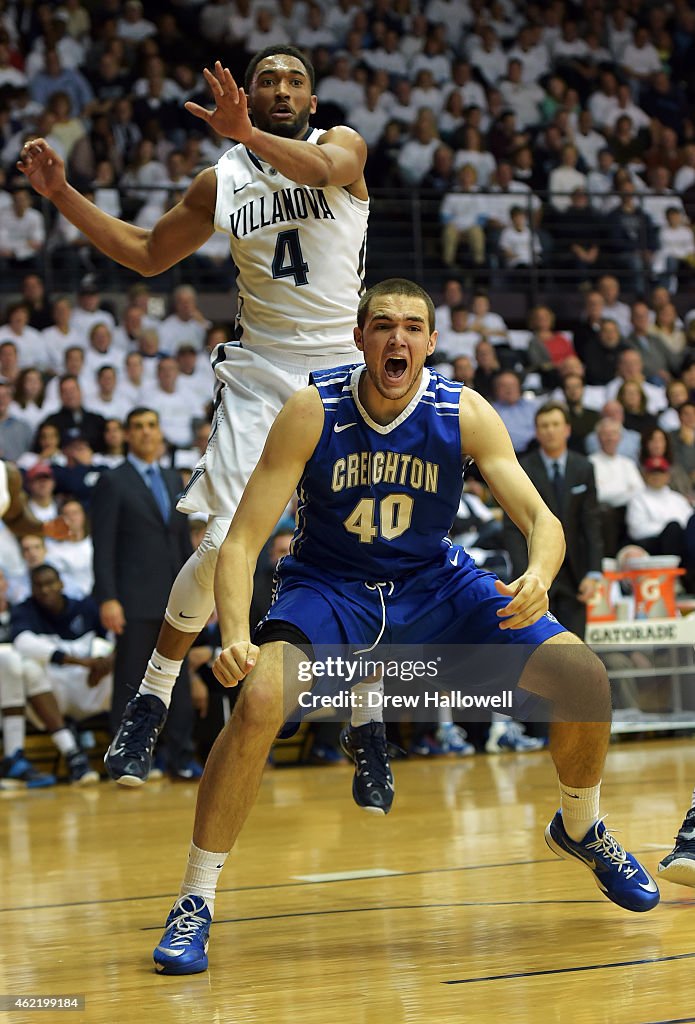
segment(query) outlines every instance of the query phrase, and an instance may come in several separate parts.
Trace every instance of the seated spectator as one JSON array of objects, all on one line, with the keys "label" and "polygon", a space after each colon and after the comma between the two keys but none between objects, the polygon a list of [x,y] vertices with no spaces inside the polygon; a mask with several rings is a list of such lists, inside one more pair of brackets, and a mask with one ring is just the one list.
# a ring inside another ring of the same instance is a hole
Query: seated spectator
[{"label": "seated spectator", "polygon": [[114,418],[106,418],[104,432],[103,450],[95,459],[96,465],[110,469],[115,468],[124,461],[126,454],[125,436],[122,420]]},{"label": "seated spectator", "polygon": [[568,446],[581,454],[586,454],[585,447],[585,439],[595,428],[600,416],[599,412],[584,405],[584,384],[583,377],[579,374],[570,373],[565,376],[562,382],[562,393],[568,412],[568,419],[571,430]]},{"label": "seated spectator", "polygon": [[71,327],[81,335],[82,343],[86,348],[89,332],[96,323],[105,323],[113,333],[116,325],[112,313],[101,306],[101,293],[96,274],[87,274],[81,279],[77,294],[77,303],[73,310],[71,321]]},{"label": "seated spectator", "polygon": [[618,325],[613,319],[601,319],[598,334],[588,338],[582,351],[578,351],[586,368],[586,380],[588,384],[606,385],[616,377],[619,354],[627,347],[622,339]]},{"label": "seated spectator", "polygon": [[381,101],[382,93],[380,87],[373,82],[367,86],[361,103],[350,111],[346,122],[364,138],[369,148],[376,145],[390,119],[390,114]]},{"label": "seated spectator", "polygon": [[84,369],[85,355],[85,349],[80,346],[69,346],[64,353],[64,364],[59,375],[51,378],[46,386],[44,402],[45,413],[51,414],[59,409],[61,405],[60,390],[61,377],[66,375],[74,376],[86,394],[91,390],[91,383]]},{"label": "seated spectator", "polygon": [[[606,143],[605,136],[599,132],[595,130],[591,112],[587,109],[582,109],[578,115],[577,128],[574,134],[574,143],[581,159],[588,170],[593,171],[599,168],[599,154],[604,150]],[[590,180],[587,176],[586,186],[590,189]]]},{"label": "seated spectator", "polygon": [[32,206],[32,195],[26,187],[18,186],[11,191],[12,208],[3,212],[0,228],[0,266],[4,265],[6,274],[17,286],[22,277],[28,273],[36,273],[40,270],[36,255],[43,249],[45,241],[45,226],[42,214]]},{"label": "seated spectator", "polygon": [[59,391],[61,406],[57,412],[50,416],[45,422],[55,425],[61,433],[61,444],[63,448],[69,439],[78,435],[86,438],[93,449],[99,451],[103,440],[103,433],[104,421],[102,416],[88,411],[82,406],[82,393],[77,377],[68,374],[60,378]]},{"label": "seated spectator", "polygon": [[24,452],[28,450],[31,444],[33,432],[26,423],[11,414],[10,409],[12,402],[13,390],[10,384],[0,379],[0,458],[9,461],[16,462]]},{"label": "seated spectator", "polygon": [[[619,352],[616,367],[616,377],[606,385],[606,399],[619,398],[619,389],[627,382],[634,382],[640,388],[645,400],[645,408],[641,410],[635,405],[636,399],[635,392],[630,396],[631,412],[639,414],[647,412],[654,417],[665,408],[667,402],[664,388],[650,383],[645,379],[643,362],[641,353],[634,349],[625,347]],[[632,426],[626,420],[626,426]],[[634,425],[632,429],[641,429]]]},{"label": "seated spectator", "polygon": [[177,348],[176,357],[179,372],[178,381],[179,387],[184,394],[189,394],[192,407],[203,409],[209,400],[215,386],[215,376],[206,353],[201,353],[191,343],[184,343]]},{"label": "seated spectator", "polygon": [[14,399],[10,408],[10,412],[29,426],[33,433],[46,414],[43,408],[45,389],[42,375],[36,368],[28,367],[20,372],[14,388]]},{"label": "seated spectator", "polygon": [[55,499],[55,478],[51,465],[46,462],[38,462],[26,472],[24,481],[25,487],[29,495],[28,504],[29,509],[36,519],[43,523],[53,521],[58,515],[58,505]]},{"label": "seated spectator", "polygon": [[590,208],[588,195],[584,188],[575,188],[571,195],[567,207],[561,210],[556,207],[550,210],[550,215],[545,224],[553,239],[553,249],[552,262],[554,267],[567,272],[567,279],[570,283],[583,284],[589,281],[600,262],[603,231],[600,216]]},{"label": "seated spectator", "polygon": [[661,337],[654,331],[650,322],[649,309],[645,301],[639,300],[633,304],[631,312],[631,329],[626,338],[626,343],[639,352],[642,358],[644,375],[649,383],[663,387],[678,370],[680,362],[678,356],[667,347]]},{"label": "seated spectator", "polygon": [[421,190],[436,193],[436,198],[442,198],[455,187],[455,182],[453,152],[448,145],[442,144],[435,150],[431,168],[421,181]]},{"label": "seated spectator", "polygon": [[85,335],[74,327],[72,320],[72,313],[73,307],[72,300],[66,296],[61,296],[54,301],[52,308],[53,324],[45,329],[41,333],[47,356],[47,369],[56,374],[63,372],[65,352],[71,346],[85,347],[86,343]]},{"label": "seated spectator", "polygon": [[43,279],[40,275],[31,273],[24,276],[21,286],[21,296],[29,311],[29,326],[42,332],[54,323],[51,306],[47,299],[45,285]]},{"label": "seated spectator", "polygon": [[93,547],[85,511],[80,502],[74,499],[68,499],[62,503],[61,515],[68,527],[69,533],[68,538],[58,541],[50,539],[46,540],[47,560],[59,573],[66,593],[78,598],[83,598],[91,595],[94,584],[93,561]]},{"label": "seated spectator", "polygon": [[673,356],[677,357],[683,354],[686,342],[686,336],[674,305],[669,301],[661,306],[656,313],[652,331],[663,343]]},{"label": "seated spectator", "polygon": [[116,23],[116,36],[132,45],[136,45],[146,39],[156,35],[157,31],[156,25],[143,17],[143,4],[138,0],[127,0],[123,6],[123,13]]},{"label": "seated spectator", "polygon": [[25,452],[17,461],[18,467],[26,472],[41,461],[50,465],[57,464],[65,464],[66,460],[60,448],[60,433],[56,425],[43,423],[37,430],[33,450]]},{"label": "seated spectator", "polygon": [[174,353],[182,343],[191,343],[199,350],[203,348],[206,332],[211,324],[198,307],[195,289],[187,285],[181,285],[174,290],[173,297],[173,312],[163,320],[159,328],[159,333],[162,349],[168,353]]},{"label": "seated spectator", "polygon": [[656,228],[660,231],[667,226],[667,209],[674,207],[679,210],[685,219],[685,212],[681,198],[670,188],[672,175],[668,167],[661,165],[651,167],[648,173],[649,188],[643,193],[641,205],[643,210],[651,219]]},{"label": "seated spectator", "polygon": [[418,111],[429,110],[435,119],[439,116],[444,104],[444,93],[436,82],[432,73],[428,68],[421,68],[415,76],[414,85],[412,92],[412,103]]},{"label": "seated spectator", "polygon": [[[34,693],[53,691],[60,715],[67,715],[79,721],[109,709],[111,699],[113,658],[110,645],[104,641],[96,606],[91,598],[79,600],[65,596],[60,576],[52,566],[42,565],[31,570],[32,596],[12,610],[11,627],[14,648],[21,657],[34,664]],[[65,757],[71,782],[80,785],[97,782],[98,774],[90,769],[88,760],[62,722],[50,727],[54,741]]]},{"label": "seated spectator", "polygon": [[0,379],[13,386],[15,385],[20,373],[20,370],[16,343],[8,339],[0,342]]},{"label": "seated spectator", "polygon": [[74,434],[66,439],[63,446],[65,465],[55,464],[53,468],[56,484],[56,492],[64,498],[74,497],[87,509],[89,509],[93,490],[104,467],[95,462],[95,456],[88,439],[81,434]]},{"label": "seated spectator", "polygon": [[695,483],[695,404],[691,401],[686,401],[678,408],[679,427],[669,435],[672,453],[672,458],[668,459],[675,471],[676,466],[680,467],[687,473],[691,483]]},{"label": "seated spectator", "polygon": [[527,450],[535,438],[536,433],[535,422],[536,402],[522,396],[520,381],[515,372],[502,370],[494,379],[492,404],[504,423],[510,435],[515,452],[520,455]]},{"label": "seated spectator", "polygon": [[538,125],[541,119],[540,105],[545,95],[543,88],[535,81],[523,82],[523,64],[518,58],[510,58],[507,65],[507,77],[498,84],[506,106],[514,112],[519,130],[523,131]]},{"label": "seated spectator", "polygon": [[440,219],[442,223],[442,259],[445,265],[452,267],[456,265],[458,249],[462,241],[466,243],[470,251],[474,265],[481,266],[485,263],[485,236],[482,224],[485,218],[484,201],[478,192],[476,170],[471,164],[465,164],[458,171],[456,189],[445,196],[440,208]]},{"label": "seated spectator", "polygon": [[500,363],[494,347],[489,341],[482,339],[475,347],[475,361],[476,367],[473,382],[474,390],[488,400],[492,402],[495,380],[500,371]]},{"label": "seated spectator", "polygon": [[461,147],[457,149],[455,156],[455,168],[458,169],[468,164],[475,169],[477,177],[478,188],[485,189],[490,185],[497,168],[495,157],[484,147],[481,131],[473,126],[465,125],[462,132]]},{"label": "seated spectator", "polygon": [[[624,455],[638,463],[642,437],[640,433],[634,430],[626,428],[624,424],[625,416],[625,408],[615,399],[606,402],[600,411],[602,418],[615,420],[620,424],[622,431],[617,450],[619,454]],[[600,445],[595,430],[585,438],[585,449],[588,456],[600,450]]]},{"label": "seated spectator", "polygon": [[603,317],[615,320],[623,337],[629,333],[631,324],[631,310],[629,305],[620,299],[621,287],[618,278],[611,274],[603,274],[597,282],[596,289],[601,295],[603,299]]},{"label": "seated spectator", "polygon": [[669,206],[666,211],[666,226],[661,228],[659,235],[659,247],[653,260],[652,269],[658,280],[668,288],[671,294],[675,294],[678,289],[680,275],[686,273],[691,274],[695,268],[695,240],[692,227],[685,222],[683,210],[675,206]]},{"label": "seated spectator", "polygon": [[23,300],[9,304],[6,313],[6,321],[0,328],[0,343],[4,341],[12,341],[16,348],[18,364],[20,368],[33,367],[42,370],[48,369],[49,361],[46,345],[41,333],[29,325],[29,308]]},{"label": "seated spectator", "polygon": [[554,312],[547,305],[537,305],[529,313],[529,328],[532,333],[528,343],[527,358],[527,370],[547,376],[546,386],[553,386],[557,381],[554,370],[568,357],[576,355],[572,342],[566,334],[556,329],[556,320]]},{"label": "seated spectator", "polygon": [[133,406],[126,395],[122,394],[118,386],[119,380],[119,372],[115,367],[105,363],[96,373],[96,390],[89,395],[89,410],[98,414],[105,420],[111,419],[124,420],[127,414]]},{"label": "seated spectator", "polygon": [[585,189],[587,184],[586,176],[578,170],[579,153],[573,144],[565,144],[562,151],[562,159],[560,165],[550,172],[548,184],[551,204],[558,210],[562,212],[570,207],[572,193],[577,189]]},{"label": "seated spectator", "polygon": [[96,323],[90,330],[88,336],[88,345],[85,350],[83,379],[90,382],[94,381],[97,373],[104,366],[121,367],[123,358],[121,352],[116,349],[113,343],[113,332],[106,323]]},{"label": "seated spectator", "polygon": [[[657,427],[643,434],[640,452],[640,463],[641,467],[649,458],[664,458],[671,466],[671,475],[670,486],[679,493],[683,494],[692,503],[695,496],[693,489],[693,482],[695,478],[691,475],[695,462],[692,457],[695,452],[695,430],[690,431],[686,426],[686,432],[683,439],[686,446],[689,444],[693,446],[692,450],[681,464],[674,460],[674,445],[678,443],[679,438],[666,433],[661,427]],[[691,470],[684,468],[690,460]],[[692,410],[689,418],[693,419]]]},{"label": "seated spectator", "polygon": [[405,185],[418,185],[430,169],[435,151],[440,143],[435,116],[430,109],[425,108],[419,112],[413,126],[411,139],[404,144],[399,155],[398,164],[401,176]]},{"label": "seated spectator", "polygon": [[686,586],[692,590],[692,577],[695,567],[692,536],[695,525],[692,506],[688,500],[669,486],[671,466],[665,459],[651,457],[643,465],[646,485],[645,489],[632,497],[627,506],[626,525],[629,538],[642,546],[652,555],[672,555],[679,556],[686,571]]},{"label": "seated spectator", "polygon": [[661,412],[658,418],[658,424],[660,428],[668,433],[678,429],[680,425],[680,420],[678,414],[678,410],[683,403],[689,400],[689,391],[684,381],[680,379],[674,379],[667,384],[666,389],[666,395],[668,404],[666,409]]},{"label": "seated spectator", "polygon": [[515,206],[510,209],[511,225],[503,229],[500,235],[498,243],[502,266],[509,268],[527,268],[533,265],[539,265],[541,258],[541,245],[537,234],[529,227],[526,212],[523,207]]},{"label": "seated spectator", "polygon": [[440,332],[434,356],[438,354],[442,360],[453,362],[458,356],[465,356],[472,357],[481,336],[479,332],[468,327],[469,313],[465,304],[462,303],[451,310],[451,327]]},{"label": "seated spectator", "polygon": [[[139,405],[143,390],[151,381],[149,377],[145,375],[143,356],[140,351],[128,352],[125,361],[125,375],[119,383],[119,397],[122,396],[128,403],[131,409]],[[153,331],[155,342],[158,345],[157,332]]]},{"label": "seated spectator", "polygon": [[656,416],[648,412],[647,405],[648,400],[643,385],[634,380],[626,380],[619,388],[616,398],[625,410],[625,426],[630,429],[642,434],[656,426]]},{"label": "seated spectator", "polygon": [[470,385],[473,381],[475,372],[473,360],[468,356],[456,356],[451,363],[451,376],[453,380]]},{"label": "seated spectator", "polygon": [[165,357],[158,363],[157,385],[148,396],[149,405],[158,415],[162,433],[166,442],[177,447],[187,448],[191,444],[192,434],[192,419],[203,411],[184,401],[178,382],[179,371],[176,360],[171,357]]},{"label": "seated spectator", "polygon": [[600,508],[604,553],[608,557],[614,557],[621,546],[624,538],[626,506],[631,497],[643,489],[645,485],[634,460],[617,453],[623,429],[619,422],[613,419],[601,419],[595,427],[600,449],[588,456],[594,468],[597,496]]}]

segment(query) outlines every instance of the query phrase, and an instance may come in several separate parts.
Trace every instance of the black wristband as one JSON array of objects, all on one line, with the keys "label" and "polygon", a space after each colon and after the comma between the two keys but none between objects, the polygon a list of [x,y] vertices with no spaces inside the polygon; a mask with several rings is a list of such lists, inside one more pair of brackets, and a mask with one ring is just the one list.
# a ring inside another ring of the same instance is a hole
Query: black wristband
[{"label": "black wristband", "polygon": [[65,652],[59,650],[55,650],[51,656],[50,661],[52,664],[61,665],[65,664]]}]

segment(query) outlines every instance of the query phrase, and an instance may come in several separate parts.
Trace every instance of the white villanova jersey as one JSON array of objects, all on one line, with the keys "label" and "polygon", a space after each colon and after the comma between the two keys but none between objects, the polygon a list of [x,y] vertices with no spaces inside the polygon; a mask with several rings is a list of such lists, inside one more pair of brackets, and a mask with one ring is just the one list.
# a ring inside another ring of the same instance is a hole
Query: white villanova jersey
[{"label": "white villanova jersey", "polygon": [[[283,360],[310,356],[335,357],[335,364],[355,360],[353,334],[358,300],[363,284],[369,202],[355,198],[344,187],[315,188],[294,183],[239,143],[224,154],[216,166],[217,192],[214,226],[229,235],[231,254],[238,271],[237,284],[239,292],[235,340],[271,359]],[[309,128],[305,141],[316,144],[323,131]]]}]

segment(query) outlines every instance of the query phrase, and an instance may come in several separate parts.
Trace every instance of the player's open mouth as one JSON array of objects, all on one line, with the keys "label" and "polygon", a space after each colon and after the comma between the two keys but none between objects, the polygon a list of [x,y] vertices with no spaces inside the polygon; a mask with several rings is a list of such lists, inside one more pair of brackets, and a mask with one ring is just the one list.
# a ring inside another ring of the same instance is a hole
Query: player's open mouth
[{"label": "player's open mouth", "polygon": [[394,381],[399,380],[405,373],[407,369],[407,359],[398,357],[390,357],[386,360],[384,368],[387,379]]},{"label": "player's open mouth", "polygon": [[281,104],[271,110],[271,117],[277,120],[287,120],[292,118],[294,114],[291,108],[287,105]]}]

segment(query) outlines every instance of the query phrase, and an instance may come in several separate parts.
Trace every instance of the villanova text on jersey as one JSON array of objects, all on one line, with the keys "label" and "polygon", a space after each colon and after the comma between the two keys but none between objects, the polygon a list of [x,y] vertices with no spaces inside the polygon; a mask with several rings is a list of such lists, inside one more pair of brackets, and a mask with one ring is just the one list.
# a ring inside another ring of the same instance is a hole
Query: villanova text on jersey
[{"label": "villanova text on jersey", "polygon": [[299,504],[292,554],[300,561],[347,579],[382,581],[395,579],[440,560],[450,548],[448,533],[459,505],[464,464],[459,427],[459,400],[463,386],[425,367],[419,389],[409,404],[392,423],[384,426],[373,421],[360,402],[357,388],[365,366],[359,365],[312,373],[311,377],[324,405],[324,426],[317,446],[306,466],[298,488]]},{"label": "villanova text on jersey", "polygon": [[276,190],[270,196],[266,195],[251,199],[229,215],[232,235],[236,238],[244,237],[261,228],[296,220],[304,220],[310,217],[317,219],[336,219],[327,201],[323,190],[304,186],[296,186],[292,188],[284,188]]}]

